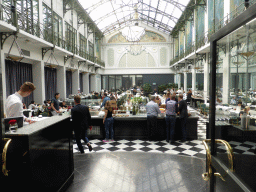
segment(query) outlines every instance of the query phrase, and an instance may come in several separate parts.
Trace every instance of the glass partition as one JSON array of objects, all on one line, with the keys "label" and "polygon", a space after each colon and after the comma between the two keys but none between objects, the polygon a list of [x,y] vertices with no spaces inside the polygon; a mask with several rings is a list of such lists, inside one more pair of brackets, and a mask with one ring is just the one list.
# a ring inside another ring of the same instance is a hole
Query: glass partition
[{"label": "glass partition", "polygon": [[[255,182],[250,178],[250,173],[254,171],[254,167],[256,160],[255,150],[256,146],[256,59],[255,55],[256,47],[256,20],[253,20],[221,39],[217,41],[216,58],[216,96],[215,129],[215,138],[228,141],[233,149],[235,159],[232,160],[226,147],[220,143],[216,145],[217,157],[246,184],[254,189],[256,186]],[[233,161],[234,162],[235,172],[230,168]]]}]

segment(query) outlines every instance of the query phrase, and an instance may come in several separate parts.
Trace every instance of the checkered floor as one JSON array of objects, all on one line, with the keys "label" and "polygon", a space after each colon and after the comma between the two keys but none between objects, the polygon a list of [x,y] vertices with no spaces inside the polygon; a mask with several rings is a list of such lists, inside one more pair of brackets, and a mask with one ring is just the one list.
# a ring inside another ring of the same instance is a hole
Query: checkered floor
[{"label": "checkered floor", "polygon": [[[199,116],[198,127],[198,140],[187,141],[183,143],[176,141],[175,144],[170,144],[165,141],[157,141],[135,140],[116,140],[108,143],[104,143],[100,140],[97,139],[93,140],[89,140],[94,150],[90,153],[97,152],[112,152],[114,151],[119,152],[123,152],[127,151],[132,152],[145,152],[149,153],[151,152],[172,154],[190,156],[201,158],[205,158],[206,151],[201,141],[206,138],[206,123],[208,119],[201,115],[195,109],[189,108],[190,111],[195,110]],[[232,141],[229,142],[233,149],[234,153],[243,154],[247,154],[254,155],[254,150],[256,147],[256,143],[250,142],[245,142],[243,143]],[[218,149],[219,152],[226,152],[225,147],[219,144]],[[76,143],[74,143],[73,148],[74,153],[80,153]],[[84,143],[83,145],[85,149],[85,153],[89,153],[88,147]]]}]

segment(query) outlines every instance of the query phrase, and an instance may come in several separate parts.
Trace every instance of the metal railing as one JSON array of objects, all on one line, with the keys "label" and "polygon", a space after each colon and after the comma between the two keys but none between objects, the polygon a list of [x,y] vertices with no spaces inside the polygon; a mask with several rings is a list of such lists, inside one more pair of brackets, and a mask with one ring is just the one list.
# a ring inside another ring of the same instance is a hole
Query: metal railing
[{"label": "metal railing", "polygon": [[[213,26],[206,32],[200,37],[198,37],[196,42],[195,43],[195,50],[192,51],[192,52],[204,46],[209,43],[210,37],[215,33],[225,26],[246,10],[244,3],[241,3],[237,8],[224,17],[218,22]],[[185,45],[188,46],[187,51],[185,55],[181,55],[177,56],[172,60],[170,61],[170,65],[172,65],[180,60],[190,54],[191,45]],[[252,0],[249,2],[249,6],[251,6],[256,3],[256,0]]]},{"label": "metal railing", "polygon": [[[40,38],[46,41],[64,49],[82,57],[83,58],[89,60],[98,64],[104,67],[105,67],[105,62],[100,60],[93,56],[88,54],[86,51],[80,48],[70,40],[63,38],[63,35],[54,31],[54,26],[50,23],[40,23],[39,20],[32,19],[25,15],[17,11],[17,24],[18,28],[30,34]],[[11,10],[11,4],[7,5],[1,4],[0,7],[0,20],[2,20],[9,24],[15,26],[14,15],[14,14]]]}]

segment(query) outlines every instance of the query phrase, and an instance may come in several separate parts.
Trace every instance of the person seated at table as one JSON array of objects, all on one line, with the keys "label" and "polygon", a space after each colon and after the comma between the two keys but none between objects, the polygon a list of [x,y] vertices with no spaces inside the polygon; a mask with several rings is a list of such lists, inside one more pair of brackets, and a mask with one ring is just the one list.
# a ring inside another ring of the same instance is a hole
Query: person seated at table
[{"label": "person seated at table", "polygon": [[236,97],[233,97],[230,102],[231,105],[236,105],[237,101],[236,103]]},{"label": "person seated at table", "polygon": [[153,94],[157,94],[157,89],[155,88],[153,92]]},{"label": "person seated at table", "polygon": [[92,99],[100,99],[100,97],[98,93],[99,92],[95,92],[93,96],[92,95]]},{"label": "person seated at table", "polygon": [[62,104],[61,102],[59,106],[63,109],[68,109],[68,106],[67,106],[65,101],[62,102]]},{"label": "person seated at table", "polygon": [[223,102],[218,98],[217,98],[216,103],[216,105],[219,105]]},{"label": "person seated at table", "polygon": [[241,100],[238,101],[238,106],[241,106],[241,109],[244,109],[245,107],[245,105],[243,105]]},{"label": "person seated at table", "polygon": [[38,109],[38,107],[35,102],[36,101],[31,101],[30,105],[29,105],[28,109],[35,110],[33,109]]},{"label": "person seated at table", "polygon": [[240,111],[239,116],[240,118],[243,114],[250,115],[249,110],[250,112],[250,108],[251,107],[247,106],[242,110]]}]

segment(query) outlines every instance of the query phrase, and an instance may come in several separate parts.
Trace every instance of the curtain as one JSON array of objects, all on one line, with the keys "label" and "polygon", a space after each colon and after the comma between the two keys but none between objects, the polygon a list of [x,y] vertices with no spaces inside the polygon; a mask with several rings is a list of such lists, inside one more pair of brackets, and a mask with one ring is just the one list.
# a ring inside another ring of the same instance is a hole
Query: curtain
[{"label": "curtain", "polygon": [[83,75],[84,74],[80,73],[79,74],[80,88],[80,93],[84,92],[83,91]]},{"label": "curtain", "polygon": [[[32,65],[30,64],[20,62],[16,62],[8,60],[5,60],[6,72],[6,95],[7,97],[12,94],[19,90],[22,84],[26,82],[26,81],[33,82],[32,69]],[[26,104],[27,108],[29,104],[33,99],[34,101],[33,92],[27,97],[23,98],[23,102]]]},{"label": "curtain", "polygon": [[45,97],[46,101],[48,99],[52,100],[50,99],[54,98],[55,94],[57,91],[57,70],[53,68],[45,67]]},{"label": "curtain", "polygon": [[68,98],[71,93],[72,95],[72,71],[66,71],[66,98]]}]

